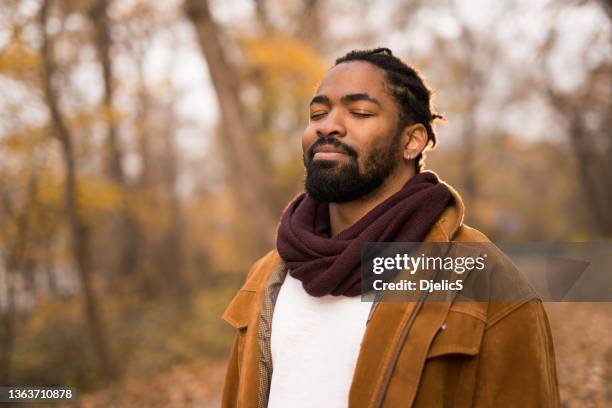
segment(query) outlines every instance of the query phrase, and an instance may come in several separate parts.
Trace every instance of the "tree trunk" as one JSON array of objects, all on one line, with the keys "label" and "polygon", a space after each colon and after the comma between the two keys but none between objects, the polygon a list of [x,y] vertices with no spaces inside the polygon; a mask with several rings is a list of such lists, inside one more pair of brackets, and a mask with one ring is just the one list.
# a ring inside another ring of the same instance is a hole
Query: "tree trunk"
[{"label": "tree trunk", "polygon": [[90,12],[90,17],[95,29],[95,45],[97,56],[101,66],[104,89],[103,102],[103,110],[107,126],[106,151],[105,151],[107,171],[113,181],[117,182],[121,187],[125,182],[125,176],[122,164],[122,152],[119,146],[113,99],[114,95],[112,65],[110,51],[112,43],[109,30],[108,11],[109,0],[94,0]]},{"label": "tree trunk", "polygon": [[248,127],[243,108],[240,101],[235,71],[228,61],[224,52],[218,29],[210,13],[207,0],[185,0],[184,4],[186,13],[194,27],[200,47],[207,64],[212,82],[215,89],[221,113],[221,121],[224,135],[226,135],[230,154],[229,160],[237,176],[237,192],[243,203],[243,208],[250,214],[258,240],[265,247],[269,248],[273,241],[273,234],[276,223],[276,215],[268,193],[269,185],[265,171],[265,167],[257,152],[255,140]]},{"label": "tree trunk", "polygon": [[107,380],[112,380],[116,372],[108,345],[106,332],[99,311],[97,295],[94,289],[92,281],[92,260],[90,244],[90,229],[83,218],[77,193],[77,179],[75,157],[72,135],[64,121],[59,105],[57,92],[53,85],[56,68],[52,54],[51,43],[48,37],[46,29],[50,4],[50,0],[43,0],[39,17],[42,36],[41,53],[43,68],[43,82],[45,99],[49,110],[55,136],[60,143],[65,173],[65,201],[74,258],[80,278],[84,296],[84,310],[89,332],[98,360],[102,376]]},{"label": "tree trunk", "polygon": [[181,204],[177,189],[177,183],[179,172],[179,160],[173,131],[176,127],[173,105],[169,105],[162,108],[166,115],[163,128],[159,129],[159,135],[161,144],[157,159],[159,170],[159,188],[158,196],[159,202],[169,217],[169,224],[159,242],[155,257],[157,261],[157,269],[166,293],[179,301],[186,298],[189,291],[184,269],[183,236],[183,226]]},{"label": "tree trunk", "polygon": [[51,242],[46,242],[44,246],[44,266],[47,284],[50,293],[53,298],[61,297],[61,293],[58,284],[55,267],[55,261],[52,252],[51,246]]},{"label": "tree trunk", "polygon": [[569,136],[572,149],[576,158],[578,168],[578,172],[584,193],[587,197],[587,202],[593,216],[594,224],[598,231],[604,236],[612,237],[612,213],[609,208],[612,204],[612,187],[610,171],[606,171],[606,166],[605,159],[601,158],[595,148],[593,147],[589,137],[589,131],[584,123],[584,119],[580,111],[574,107],[570,107],[566,109],[569,125]]},{"label": "tree trunk", "polygon": [[[31,222],[31,215],[38,201],[38,190],[40,170],[39,163],[32,162],[31,171],[27,185],[27,191],[22,210],[7,211],[15,224],[15,235],[10,242],[6,259],[4,263],[4,284],[7,293],[6,310],[0,310],[0,385],[9,385],[11,377],[11,364],[14,342],[16,321],[15,288],[11,276],[21,273],[26,277],[26,281],[30,283],[29,290],[35,290],[34,284],[33,263],[28,253],[28,246],[30,242]],[[5,196],[5,207],[16,207],[9,204],[9,199]],[[27,286],[24,291],[28,290]]]},{"label": "tree trunk", "polygon": [[[479,101],[482,96],[483,79],[479,71],[479,67],[473,63],[470,58],[466,58],[465,62],[463,62],[465,71],[464,86],[464,95],[467,105],[467,110],[463,112],[461,138],[461,154],[462,160],[461,164],[464,192],[464,199],[468,208],[475,205],[479,192],[478,190],[477,173],[475,166],[478,137],[478,127],[476,121],[477,108]],[[462,44],[465,48],[467,54],[471,55],[477,52],[477,47],[474,36],[469,27],[463,25],[460,37]]]},{"label": "tree trunk", "polygon": [[14,300],[14,289],[8,275],[10,271],[5,271],[7,298],[6,310],[0,310],[0,384],[4,386],[11,385],[11,365],[14,343],[16,315]]},{"label": "tree trunk", "polygon": [[104,87],[103,107],[107,128],[105,155],[107,172],[110,178],[121,190],[122,205],[115,224],[120,238],[117,243],[119,247],[119,260],[117,270],[117,278],[113,281],[120,282],[120,278],[136,274],[138,267],[138,260],[142,251],[140,239],[141,235],[141,227],[129,211],[127,194],[128,190],[126,177],[122,163],[123,153],[118,141],[117,120],[114,108],[114,91],[112,61],[110,52],[112,44],[108,14],[109,0],[94,0],[89,15],[95,31],[95,44],[97,55],[101,68]]},{"label": "tree trunk", "polygon": [[321,51],[321,47],[325,45],[325,39],[321,37],[324,32],[322,28],[321,13],[321,9],[322,5],[320,0],[305,0],[302,5],[302,12],[297,22],[295,36],[310,45],[317,50]]},{"label": "tree trunk", "polygon": [[476,135],[475,112],[469,111],[464,114],[461,134],[461,155],[462,183],[464,190],[464,194],[463,198],[468,208],[474,204],[478,193],[475,168],[476,150],[477,146]]},{"label": "tree trunk", "polygon": [[[586,198],[585,202],[591,213],[594,228],[604,237],[612,237],[612,213],[610,209],[612,202],[612,163],[610,159],[612,152],[612,142],[609,135],[612,118],[609,107],[610,94],[609,79],[612,72],[612,65],[605,59],[590,69],[586,76],[587,82],[579,89],[569,92],[558,92],[550,79],[555,77],[550,73],[549,60],[558,40],[558,29],[552,26],[539,51],[544,74],[539,82],[552,107],[556,110],[561,120],[565,122],[570,145],[577,162],[577,171],[582,189]],[[610,16],[609,1],[605,11]],[[592,117],[597,111],[602,118]]]}]

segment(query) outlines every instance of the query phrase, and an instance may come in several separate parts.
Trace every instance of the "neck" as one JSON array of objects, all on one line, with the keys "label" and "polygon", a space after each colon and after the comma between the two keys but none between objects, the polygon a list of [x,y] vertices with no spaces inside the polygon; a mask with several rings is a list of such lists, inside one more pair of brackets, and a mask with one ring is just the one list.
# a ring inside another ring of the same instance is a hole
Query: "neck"
[{"label": "neck", "polygon": [[390,174],[380,187],[372,192],[356,200],[342,203],[329,203],[329,209],[331,234],[332,238],[351,226],[373,209],[397,192],[405,185],[408,180],[414,176],[415,172],[411,167],[397,166],[396,170]]}]

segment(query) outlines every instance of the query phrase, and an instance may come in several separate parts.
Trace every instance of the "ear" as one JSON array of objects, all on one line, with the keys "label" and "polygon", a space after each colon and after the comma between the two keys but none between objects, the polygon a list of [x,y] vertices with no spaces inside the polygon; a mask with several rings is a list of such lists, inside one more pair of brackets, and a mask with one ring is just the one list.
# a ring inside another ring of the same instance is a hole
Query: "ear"
[{"label": "ear", "polygon": [[406,127],[402,134],[403,158],[406,160],[413,160],[424,150],[427,145],[428,138],[426,129],[422,124],[418,123]]}]

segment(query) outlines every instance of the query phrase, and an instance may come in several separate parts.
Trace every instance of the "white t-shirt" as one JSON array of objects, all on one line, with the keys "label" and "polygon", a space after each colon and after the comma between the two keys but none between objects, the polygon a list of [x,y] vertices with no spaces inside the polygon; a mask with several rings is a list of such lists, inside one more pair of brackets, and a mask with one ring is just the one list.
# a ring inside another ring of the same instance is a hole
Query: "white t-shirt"
[{"label": "white t-shirt", "polygon": [[301,282],[287,274],[278,294],[272,321],[271,346],[273,368],[268,408],[284,408],[317,407],[336,408],[348,406],[348,396],[361,344],[372,303],[361,301],[361,297],[331,296],[313,297],[304,290]]}]

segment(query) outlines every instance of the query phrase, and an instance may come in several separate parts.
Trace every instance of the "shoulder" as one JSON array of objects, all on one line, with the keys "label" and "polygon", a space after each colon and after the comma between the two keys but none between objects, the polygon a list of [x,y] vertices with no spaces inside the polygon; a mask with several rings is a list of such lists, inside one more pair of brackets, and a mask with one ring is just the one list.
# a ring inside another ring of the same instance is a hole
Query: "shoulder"
[{"label": "shoulder", "polygon": [[461,224],[451,239],[456,242],[491,242],[487,236],[480,231],[464,224]]},{"label": "shoulder", "polygon": [[235,328],[243,328],[250,324],[253,320],[254,313],[258,310],[261,299],[261,290],[265,287],[267,280],[270,275],[280,263],[280,258],[276,251],[270,251],[254,263],[248,272],[244,283],[232,299],[222,315],[223,319]]},{"label": "shoulder", "polygon": [[492,242],[489,239],[485,234],[474,228],[461,224],[451,241],[462,248],[466,248],[466,250],[475,251],[486,257],[486,271],[490,274],[492,279],[501,279],[505,276],[511,276],[514,280],[518,280],[527,285],[527,280],[514,264],[511,258]]},{"label": "shoulder", "polygon": [[485,288],[488,306],[486,312],[488,323],[490,325],[503,319],[519,308],[533,310],[533,308],[538,309],[539,296],[530,284],[526,277],[517,267],[511,258],[493,243],[489,239],[486,235],[474,228],[462,224],[453,237],[453,242],[458,243],[472,252],[476,251],[478,255],[486,257],[485,268],[481,271],[474,271],[477,275],[470,278],[477,278],[478,282],[472,285],[480,289]]}]

